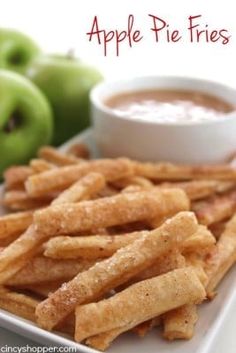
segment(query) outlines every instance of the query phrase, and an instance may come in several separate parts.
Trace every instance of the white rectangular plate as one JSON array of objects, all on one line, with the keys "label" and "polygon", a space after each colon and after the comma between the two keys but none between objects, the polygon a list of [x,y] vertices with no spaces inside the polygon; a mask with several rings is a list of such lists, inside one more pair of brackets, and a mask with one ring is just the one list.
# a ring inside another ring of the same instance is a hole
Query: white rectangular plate
[{"label": "white rectangular plate", "polygon": [[[219,294],[212,302],[203,304],[199,309],[199,320],[196,327],[196,333],[193,339],[189,341],[180,341],[168,342],[162,339],[160,333],[157,329],[153,329],[144,339],[141,339],[134,334],[128,333],[121,336],[114,342],[108,352],[113,353],[154,353],[152,352],[166,353],[235,353],[236,349],[236,336],[235,332],[236,322],[236,267],[225,278],[219,289]],[[29,321],[22,319],[3,310],[0,310],[0,326],[16,333],[29,339],[44,345],[65,346],[76,347],[77,351],[86,353],[99,352],[81,344],[77,344],[67,337],[57,333],[51,333],[41,329]],[[94,144],[92,130],[88,130],[74,138],[62,146],[62,150],[71,144],[77,142],[84,142],[89,145],[94,157],[98,155]]]}]

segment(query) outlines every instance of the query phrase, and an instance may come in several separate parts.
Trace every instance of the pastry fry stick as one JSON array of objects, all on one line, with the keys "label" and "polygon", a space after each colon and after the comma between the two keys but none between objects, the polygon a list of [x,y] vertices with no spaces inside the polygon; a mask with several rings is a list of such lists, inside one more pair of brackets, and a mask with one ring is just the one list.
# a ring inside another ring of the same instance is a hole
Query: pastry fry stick
[{"label": "pastry fry stick", "polygon": [[120,189],[122,189],[132,185],[133,186],[138,186],[145,189],[149,189],[153,187],[154,185],[150,180],[143,177],[133,176],[131,177],[123,178],[113,182],[112,184],[117,188]]},{"label": "pastry fry stick", "polygon": [[169,188],[178,187],[184,190],[191,200],[196,200],[204,198],[212,195],[215,193],[221,193],[227,191],[231,189],[235,186],[234,182],[227,181],[207,180],[193,180],[193,181],[170,183],[163,183],[157,186],[160,187]]},{"label": "pastry fry stick", "polygon": [[52,164],[42,159],[32,159],[30,162],[30,166],[34,171],[35,173],[39,173],[47,171],[52,169],[56,167]]},{"label": "pastry fry stick", "polygon": [[190,339],[193,337],[195,325],[198,319],[197,308],[196,304],[187,304],[174,310],[172,310],[164,315],[164,330],[163,335],[166,339],[170,340],[179,339]]},{"label": "pastry fry stick", "polygon": [[57,166],[63,166],[80,163],[81,161],[80,159],[75,157],[75,156],[63,153],[54,148],[50,146],[44,146],[39,150],[38,155],[40,158],[45,160],[50,163],[54,164]]},{"label": "pastry fry stick", "polygon": [[11,235],[6,238],[0,238],[0,247],[6,248],[4,247],[6,247],[11,243],[17,239],[20,235],[21,234],[18,233]]},{"label": "pastry fry stick", "polygon": [[53,195],[41,198],[33,198],[29,197],[27,193],[23,190],[10,190],[12,191],[7,191],[4,195],[2,202],[5,207],[7,207],[12,210],[20,210],[22,211],[32,209],[40,208],[44,206],[48,205],[53,198]]},{"label": "pastry fry stick", "polygon": [[32,168],[28,166],[14,166],[7,169],[6,169],[3,175],[4,177],[4,184],[7,190],[17,189],[21,189],[24,187],[24,183],[27,179],[30,176],[34,174],[34,172]]},{"label": "pastry fry stick", "polygon": [[4,288],[0,288],[0,308],[8,311],[11,313],[24,318],[31,321],[35,321],[35,309],[39,302],[38,301],[23,294],[18,293],[8,290]]},{"label": "pastry fry stick", "polygon": [[14,235],[19,234],[26,230],[31,223],[32,223],[33,217],[33,212],[31,211],[27,211],[23,212],[19,212],[6,215],[0,217],[0,239],[5,239]]},{"label": "pastry fry stick", "polygon": [[193,205],[193,209],[197,216],[199,222],[205,225],[210,225],[228,218],[232,216],[236,209],[236,192],[232,191],[224,195],[217,195],[206,201],[200,202]]},{"label": "pastry fry stick", "polygon": [[117,196],[99,199],[91,201],[86,201],[74,204],[63,204],[51,206],[42,210],[35,212],[34,216],[34,220],[38,230],[43,233],[51,235],[75,233],[81,231],[87,231],[94,228],[106,227],[144,220],[155,217],[162,220],[175,214],[180,211],[189,209],[189,201],[185,193],[180,189],[172,189],[170,190],[165,190],[147,191],[129,194],[118,194]]},{"label": "pastry fry stick", "polygon": [[236,168],[228,164],[216,165],[182,165],[167,163],[147,163],[135,162],[135,171],[137,175],[156,180],[193,180],[200,179],[207,180],[205,179],[216,180],[225,180],[236,181]]},{"label": "pastry fry stick", "polygon": [[61,191],[68,187],[81,178],[90,172],[97,172],[103,174],[106,180],[109,181],[115,180],[119,178],[127,176],[132,175],[133,171],[133,167],[132,163],[125,159],[119,159],[115,160],[107,159],[103,159],[101,160],[95,160],[77,165],[67,166],[60,168],[56,168],[52,170],[42,173],[34,175],[28,178],[25,184],[26,189],[29,195],[34,197],[38,196],[42,196],[52,192],[53,191]]},{"label": "pastry fry stick", "polygon": [[183,305],[193,303],[193,304],[200,303],[205,297],[205,290],[195,273],[193,269],[189,267],[172,271],[160,276],[140,282],[131,286],[119,293],[108,299],[103,300],[97,303],[93,303],[81,306],[77,306],[76,311],[76,317],[75,340],[79,343],[88,337],[111,330],[129,325],[129,328],[150,319]]},{"label": "pastry fry stick", "polygon": [[[148,234],[148,231],[139,231],[120,235],[101,235],[77,236],[60,236],[51,238],[44,246],[45,250],[43,254],[47,257],[55,259],[72,259],[81,258],[92,259],[103,258],[111,256],[119,249],[129,244],[138,239],[144,234]],[[183,249],[184,253],[193,252],[204,253],[208,252],[211,247],[215,245],[216,241],[214,237],[208,229],[204,226],[200,225],[197,232],[183,242]]]},{"label": "pastry fry stick", "polygon": [[79,258],[94,259],[108,257],[112,255],[119,249],[129,244],[138,239],[148,232],[140,231],[126,234],[118,235],[97,235],[72,237],[66,236],[61,236],[50,239],[45,245],[45,250],[44,255],[51,258],[58,259],[74,259]]},{"label": "pastry fry stick", "polygon": [[[122,327],[114,329],[91,337],[86,340],[86,344],[98,350],[105,351],[115,339],[124,332],[126,332],[133,327],[133,324]],[[149,331],[155,326],[158,326],[160,323],[160,319],[158,316],[157,318],[146,321],[133,328],[133,331],[139,335],[140,337],[144,337],[147,333]]]},{"label": "pastry fry stick", "polygon": [[207,252],[215,245],[216,241],[215,237],[212,234],[205,226],[201,225],[199,225],[197,232],[193,235],[184,241],[183,246],[183,251],[185,254],[190,252],[203,254]]},{"label": "pastry fry stick", "polygon": [[[197,312],[197,308],[195,304],[188,304],[167,313],[163,317],[163,321],[164,331],[163,335],[166,339],[170,340],[179,339],[185,339],[187,340],[192,338],[194,334],[194,328],[198,318]],[[205,288],[208,279],[204,270],[203,269],[203,261],[200,256],[193,252],[193,253],[186,255],[186,264],[194,269],[196,274]]]},{"label": "pastry fry stick", "polygon": [[196,231],[197,227],[197,223],[193,214],[188,212],[182,212],[177,215],[163,224],[160,228],[153,231],[132,243],[126,247],[120,249],[111,257],[96,264],[88,270],[77,275],[74,279],[63,286],[45,301],[40,304],[37,308],[37,315],[39,325],[47,329],[51,329],[71,312],[77,305],[94,300],[110,290],[124,283],[155,262],[157,258],[171,250]]},{"label": "pastry fry stick", "polygon": [[220,237],[217,243],[215,251],[213,249],[211,256],[207,259],[206,266],[206,272],[209,278],[209,282],[207,286],[207,292],[209,293],[213,292],[223,278],[227,272],[236,261],[236,215],[234,215],[231,220],[227,223],[224,231]]},{"label": "pastry fry stick", "polygon": [[87,345],[93,348],[101,351],[105,351],[117,337],[123,333],[128,331],[133,328],[133,324],[129,324],[131,325],[128,325],[113,329],[109,331],[95,335],[86,339],[86,345]]},{"label": "pastry fry stick", "polygon": [[89,199],[97,193],[103,188],[104,188],[106,183],[103,175],[99,173],[94,173],[92,172],[87,174],[87,175],[83,177],[75,183],[69,188],[60,194],[52,203],[52,205],[56,205],[61,204],[67,202],[76,202]]},{"label": "pastry fry stick", "polygon": [[[59,280],[61,281],[49,282],[45,282],[37,284],[36,283],[32,284],[25,285],[19,286],[16,285],[15,288],[22,288],[28,290],[33,293],[43,298],[43,299],[47,298],[50,294],[54,292],[62,285],[63,281]],[[14,289],[14,285],[10,287]]]},{"label": "pastry fry stick", "polygon": [[67,281],[71,279],[80,272],[85,271],[95,263],[87,260],[78,261],[70,260],[54,260],[40,256],[36,257],[30,261],[17,273],[11,278],[7,281],[7,285],[18,286],[22,286],[47,282],[63,281]]},{"label": "pastry fry stick", "polygon": [[66,150],[67,154],[72,155],[78,158],[87,159],[91,158],[90,157],[90,152],[88,146],[82,143],[76,143],[72,145]]},{"label": "pastry fry stick", "polygon": [[[205,262],[205,257],[204,255],[192,252],[193,253],[188,253],[185,255],[186,263],[188,266],[192,266],[194,268],[197,275],[200,280],[204,286],[205,288],[208,282],[208,277],[206,273],[204,268]],[[214,245],[213,250],[215,247]]]}]

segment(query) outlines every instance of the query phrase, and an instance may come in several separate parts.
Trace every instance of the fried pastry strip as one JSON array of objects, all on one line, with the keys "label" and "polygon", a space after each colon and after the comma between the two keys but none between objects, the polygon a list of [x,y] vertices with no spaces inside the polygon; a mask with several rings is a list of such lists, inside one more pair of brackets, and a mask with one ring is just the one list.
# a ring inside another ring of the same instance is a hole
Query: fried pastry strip
[{"label": "fried pastry strip", "polygon": [[33,211],[27,211],[23,212],[19,212],[5,215],[0,217],[0,239],[4,239],[12,236],[16,234],[20,234],[21,232],[25,231],[32,222],[33,218]]},{"label": "fried pastry strip", "polygon": [[50,294],[54,292],[62,285],[63,281],[59,281],[45,282],[37,284],[35,282],[34,284],[22,285],[18,286],[18,285],[15,286],[13,285],[9,287],[17,289],[19,288],[22,288],[27,290],[43,298],[43,299],[47,298]]},{"label": "fried pastry strip", "polygon": [[140,323],[160,315],[171,310],[179,307],[185,304],[196,304],[201,302],[205,297],[205,290],[195,273],[194,269],[190,268],[177,269],[160,276],[137,283],[108,299],[103,300],[97,303],[91,303],[76,307],[76,317],[75,340],[80,342],[89,337],[108,331],[126,326],[133,327]]},{"label": "fried pastry strip", "polygon": [[72,145],[66,150],[66,152],[67,154],[72,155],[78,158],[87,159],[91,158],[90,157],[90,153],[89,149],[87,145],[83,143],[76,143]]},{"label": "fried pastry strip", "polygon": [[63,167],[54,169],[46,172],[34,175],[28,178],[25,184],[26,190],[30,196],[36,197],[37,196],[42,196],[52,192],[53,191],[61,191],[65,189],[84,176],[90,172],[97,172],[103,174],[103,175],[107,181],[111,181],[127,176],[132,175],[133,171],[133,167],[132,163],[125,159],[120,158],[115,160],[109,159],[94,160],[89,162],[85,162],[81,164],[68,166]]},{"label": "fried pastry strip", "polygon": [[140,238],[144,234],[148,233],[148,231],[140,231],[131,233],[119,235],[97,235],[72,237],[68,236],[61,236],[52,238],[45,244],[45,248],[44,255],[51,258],[58,259],[72,259],[81,258],[92,259],[103,258],[108,257],[112,255],[119,249],[127,245]]},{"label": "fried pastry strip", "polygon": [[216,241],[216,240],[212,233],[208,230],[206,226],[200,225],[199,226],[197,232],[187,239],[185,241],[183,244],[183,250],[184,254],[193,252],[194,253],[199,253],[203,255],[207,252],[215,245]]},{"label": "fried pastry strip", "polygon": [[24,318],[31,321],[35,322],[35,309],[39,302],[37,300],[23,294],[22,294],[8,290],[4,288],[0,288],[0,308],[8,311],[11,313]]},{"label": "fried pastry strip", "polygon": [[201,179],[205,180],[208,179],[215,180],[236,181],[236,168],[228,164],[216,165],[181,165],[169,163],[148,163],[134,162],[135,167],[135,171],[137,175],[156,180],[182,180]]},{"label": "fried pastry strip", "polygon": [[60,194],[52,203],[52,205],[56,205],[61,204],[67,202],[78,202],[80,201],[89,199],[105,187],[106,182],[104,177],[102,174],[98,173],[91,172],[86,175],[73,184],[67,189]]},{"label": "fried pastry strip", "polygon": [[24,211],[25,210],[34,209],[49,205],[50,201],[53,199],[54,195],[48,195],[47,197],[39,198],[32,198],[23,190],[12,190],[6,192],[2,200],[2,204],[12,210]]},{"label": "fried pastry strip", "polygon": [[93,348],[101,351],[105,351],[117,337],[123,333],[128,331],[133,328],[133,324],[129,324],[131,325],[122,326],[118,328],[113,329],[103,333],[97,334],[86,339],[85,344]]},{"label": "fried pastry strip", "polygon": [[36,158],[38,159],[32,159],[30,162],[30,166],[34,171],[36,173],[41,173],[52,169],[56,166],[48,162],[43,159]]},{"label": "fried pastry strip", "polygon": [[129,194],[119,194],[115,196],[72,204],[64,204],[51,206],[42,210],[36,211],[34,215],[34,221],[39,231],[45,234],[53,235],[62,234],[69,234],[81,231],[87,231],[94,228],[107,227],[124,224],[137,221],[144,220],[155,217],[162,220],[175,214],[180,211],[189,210],[189,201],[185,193],[180,189],[172,189],[170,190],[163,190],[147,191]]},{"label": "fried pastry strip", "polygon": [[209,293],[213,292],[223,278],[227,272],[236,261],[236,215],[234,215],[227,223],[224,231],[221,235],[216,245],[216,249],[212,251],[206,262],[206,266],[205,270],[209,278],[209,282],[207,286],[207,292]]},{"label": "fried pastry strip", "polygon": [[45,146],[41,147],[38,153],[39,158],[40,158],[47,161],[48,162],[60,167],[63,166],[75,164],[79,163],[82,161],[80,159],[72,155],[63,153],[58,150],[57,149],[50,146]]},{"label": "fried pastry strip", "polygon": [[174,310],[172,310],[164,315],[164,330],[163,335],[166,339],[170,340],[179,339],[190,339],[193,337],[195,325],[198,319],[197,308],[196,304],[187,304]]},{"label": "fried pastry strip", "polygon": [[193,204],[193,209],[197,216],[199,222],[205,225],[210,225],[217,222],[221,221],[230,217],[233,215],[236,209],[236,191],[233,191],[223,195],[218,195],[214,196],[208,200],[201,202]]},{"label": "fried pastry strip", "polygon": [[[123,333],[128,331],[128,330],[132,329],[133,325],[131,324],[132,325],[122,326],[124,327],[114,329],[94,336],[90,337],[86,340],[86,344],[98,350],[105,351],[116,338]],[[159,326],[160,322],[160,317],[156,317],[158,318],[151,319],[144,322],[140,324],[133,328],[133,332],[137,333],[140,337],[144,337],[148,331],[150,331],[153,327],[158,326]]]},{"label": "fried pastry strip", "polygon": [[9,190],[16,189],[20,189],[24,188],[24,182],[26,181],[28,177],[34,174],[34,172],[32,168],[28,166],[12,166],[5,170],[4,175],[3,173],[5,189]]},{"label": "fried pastry strip", "polygon": [[235,182],[228,181],[208,180],[195,180],[191,181],[183,182],[167,183],[163,183],[157,186],[160,187],[169,188],[178,187],[184,190],[191,200],[198,200],[212,195],[215,193],[221,193],[227,191],[231,189],[235,186]]},{"label": "fried pastry strip", "polygon": [[11,278],[7,281],[7,285],[18,286],[22,286],[41,283],[45,282],[66,281],[71,279],[80,272],[85,271],[95,263],[93,261],[85,260],[76,261],[74,260],[55,260],[43,257],[44,256],[38,256],[33,259],[26,264],[22,269]]}]

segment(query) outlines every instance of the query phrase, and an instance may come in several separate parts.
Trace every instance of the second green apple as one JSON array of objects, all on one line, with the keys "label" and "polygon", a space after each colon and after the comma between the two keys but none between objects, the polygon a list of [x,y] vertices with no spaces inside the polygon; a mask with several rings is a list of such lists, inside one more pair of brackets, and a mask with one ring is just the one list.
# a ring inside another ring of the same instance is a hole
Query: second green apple
[{"label": "second green apple", "polygon": [[102,79],[101,74],[95,69],[74,58],[59,56],[53,55],[55,56],[41,56],[35,59],[28,68],[26,74],[44,93],[46,95],[52,106],[55,120],[55,128],[53,142],[54,145],[59,145],[61,144],[89,125],[90,110],[89,93],[92,87]]}]

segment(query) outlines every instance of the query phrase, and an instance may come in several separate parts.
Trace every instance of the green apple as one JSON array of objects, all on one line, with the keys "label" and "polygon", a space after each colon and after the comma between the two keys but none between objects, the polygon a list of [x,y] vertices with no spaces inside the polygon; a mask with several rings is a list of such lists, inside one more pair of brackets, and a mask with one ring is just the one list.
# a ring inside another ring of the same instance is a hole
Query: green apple
[{"label": "green apple", "polygon": [[20,32],[10,29],[0,28],[0,68],[11,70],[15,71],[19,73],[24,73],[31,60],[35,58],[35,56],[39,55],[40,51],[39,47],[35,44],[33,40],[24,34]]},{"label": "green apple", "polygon": [[32,62],[27,71],[26,75],[44,92],[51,104],[53,110],[55,122],[54,123],[55,127],[53,141],[53,145],[59,145],[89,125],[90,121],[90,113],[89,92],[94,85],[102,79],[101,74],[95,69],[85,64],[77,59],[55,55],[38,57]]},{"label": "green apple", "polygon": [[4,70],[0,70],[0,152],[1,156],[0,161],[0,175],[9,165],[25,163],[34,156],[37,150],[41,145],[49,143],[52,137],[53,125],[52,111],[46,98],[34,84],[22,76],[18,74]]}]

